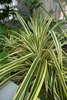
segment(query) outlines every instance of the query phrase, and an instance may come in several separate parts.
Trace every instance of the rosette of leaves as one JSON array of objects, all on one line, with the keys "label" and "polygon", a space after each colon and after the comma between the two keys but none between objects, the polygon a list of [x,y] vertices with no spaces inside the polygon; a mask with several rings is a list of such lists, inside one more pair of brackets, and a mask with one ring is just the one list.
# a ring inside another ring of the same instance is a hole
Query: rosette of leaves
[{"label": "rosette of leaves", "polygon": [[[54,28],[60,23],[55,24],[53,27],[49,28],[52,22],[53,20],[54,22],[54,18],[53,14],[47,21],[47,18],[43,18],[42,14],[37,14],[39,15],[34,14],[33,18],[30,17],[30,21],[28,21],[28,24],[24,21],[22,17],[17,13],[16,12],[17,17],[21,24],[24,28],[24,30],[19,29],[19,32],[11,30],[10,29],[11,34],[17,41],[17,47],[15,47],[15,51],[11,53],[7,56],[6,57],[1,59],[0,61],[10,57],[13,58],[5,64],[1,66],[0,67],[1,68],[0,75],[1,82],[0,85],[3,86],[7,81],[12,80],[17,83],[19,84],[19,86],[14,96],[13,100],[37,100],[38,96],[39,97],[43,100],[66,100],[67,98],[67,54],[62,47],[67,43],[67,41],[63,41],[64,37],[67,39],[67,37],[66,30],[64,30],[60,27],[61,32],[55,31]],[[29,94],[27,98],[25,98],[28,91],[29,91]]]}]

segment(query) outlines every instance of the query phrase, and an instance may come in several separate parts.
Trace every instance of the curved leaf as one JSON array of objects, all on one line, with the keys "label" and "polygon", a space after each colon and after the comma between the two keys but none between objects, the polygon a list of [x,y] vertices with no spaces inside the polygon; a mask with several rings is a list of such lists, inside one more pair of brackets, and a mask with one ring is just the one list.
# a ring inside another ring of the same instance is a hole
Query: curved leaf
[{"label": "curved leaf", "polygon": [[18,88],[16,94],[15,92],[15,96],[14,96],[13,100],[19,100],[24,97],[24,93],[25,93],[30,81],[34,71],[39,61],[39,59],[40,58],[36,57],[31,66],[29,70],[22,83]]}]

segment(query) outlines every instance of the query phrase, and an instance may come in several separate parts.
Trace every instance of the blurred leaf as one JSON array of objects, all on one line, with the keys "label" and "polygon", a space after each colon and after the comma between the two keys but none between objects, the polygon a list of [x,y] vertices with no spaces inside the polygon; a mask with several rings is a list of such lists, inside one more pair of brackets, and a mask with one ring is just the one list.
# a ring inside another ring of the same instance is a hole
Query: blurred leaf
[{"label": "blurred leaf", "polygon": [[[3,52],[1,53],[0,54],[0,59],[1,59],[7,56],[9,54],[7,52]],[[1,61],[0,62],[1,65],[4,64],[8,63],[7,62],[7,58]]]},{"label": "blurred leaf", "polygon": [[30,6],[32,3],[33,2],[37,0],[17,0],[23,4],[27,4],[25,5]]},{"label": "blurred leaf", "polygon": [[67,0],[65,0],[65,1],[67,5]]}]

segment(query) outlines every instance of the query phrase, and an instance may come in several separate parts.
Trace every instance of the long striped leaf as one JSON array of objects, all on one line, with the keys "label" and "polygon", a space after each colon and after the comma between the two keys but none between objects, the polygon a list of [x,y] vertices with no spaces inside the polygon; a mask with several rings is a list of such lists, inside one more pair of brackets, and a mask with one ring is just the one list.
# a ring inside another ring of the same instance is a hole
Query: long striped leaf
[{"label": "long striped leaf", "polygon": [[17,11],[16,13],[17,17],[21,24],[24,28],[26,33],[29,34],[30,31],[29,28],[24,20]]},{"label": "long striped leaf", "polygon": [[30,81],[34,71],[39,61],[39,59],[40,58],[36,57],[31,66],[29,70],[22,83],[17,90],[17,92],[16,92],[14,97],[13,100],[19,100],[24,97],[24,92],[26,92],[26,90]]},{"label": "long striped leaf", "polygon": [[29,53],[31,54],[28,54],[19,58],[8,63],[0,67],[1,68],[1,72],[8,69],[9,68],[10,68],[15,65],[24,61],[33,56],[35,55],[33,53]]},{"label": "long striped leaf", "polygon": [[24,70],[20,70],[22,71],[17,72],[14,74],[9,76],[4,80],[1,82],[0,83],[0,87],[1,87],[7,82],[13,78],[21,73],[24,73]]},{"label": "long striped leaf", "polygon": [[62,0],[57,0],[61,9],[66,20],[67,22],[67,16],[64,10],[60,1]]},{"label": "long striped leaf", "polygon": [[52,37],[55,45],[58,56],[58,60],[60,64],[60,67],[62,67],[62,54],[61,43],[59,43],[56,36],[54,31],[50,31]]},{"label": "long striped leaf", "polygon": [[54,93],[54,99],[57,100],[61,100],[57,93],[56,92],[55,90]]},{"label": "long striped leaf", "polygon": [[47,69],[47,62],[46,59],[42,65],[40,65],[37,76],[32,88],[29,96],[27,100],[37,100],[37,98],[42,86],[46,75]]},{"label": "long striped leaf", "polygon": [[50,53],[53,60],[58,73],[59,78],[64,91],[64,92],[67,97],[67,87],[65,82],[64,79],[62,71],[60,68],[60,64],[59,64],[55,55],[53,51],[54,50],[50,50]]},{"label": "long striped leaf", "polygon": [[2,78],[6,76],[8,74],[15,70],[19,70],[17,69],[24,67],[22,66],[26,66],[23,64],[17,64],[17,65],[9,68],[5,70],[2,71],[1,69],[2,73],[1,71],[0,77],[2,77]]},{"label": "long striped leaf", "polygon": [[20,63],[21,63],[26,60],[29,59],[29,58],[35,56],[33,55],[35,54],[32,53],[28,54],[25,56],[19,58],[6,64],[2,66],[0,66],[0,79],[4,77],[4,76],[9,74],[11,72],[19,68],[21,68]]}]

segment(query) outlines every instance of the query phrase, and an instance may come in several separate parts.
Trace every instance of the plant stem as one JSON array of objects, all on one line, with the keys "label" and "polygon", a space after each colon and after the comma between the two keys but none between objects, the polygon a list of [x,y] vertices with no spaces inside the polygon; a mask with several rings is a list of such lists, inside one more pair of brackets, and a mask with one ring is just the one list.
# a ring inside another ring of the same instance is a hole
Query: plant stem
[{"label": "plant stem", "polygon": [[64,10],[61,4],[60,0],[57,0],[61,9],[66,20],[67,22],[67,15],[66,15]]}]

